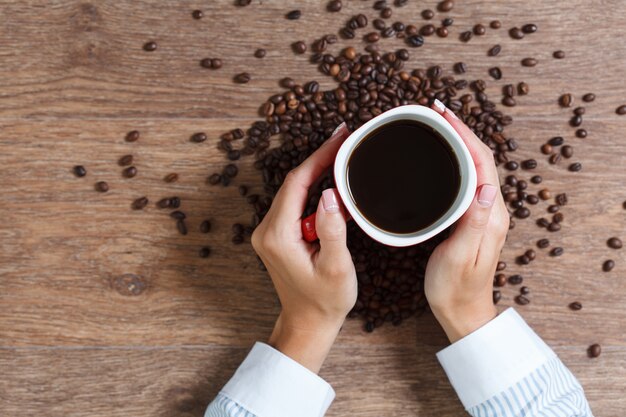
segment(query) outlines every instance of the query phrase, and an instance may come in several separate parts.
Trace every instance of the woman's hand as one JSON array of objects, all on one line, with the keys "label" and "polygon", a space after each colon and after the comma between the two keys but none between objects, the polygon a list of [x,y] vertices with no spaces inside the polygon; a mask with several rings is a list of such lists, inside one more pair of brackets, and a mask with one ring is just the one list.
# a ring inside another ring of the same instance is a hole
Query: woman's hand
[{"label": "woman's hand", "polygon": [[425,273],[425,293],[432,311],[452,343],[460,339],[492,320],[497,314],[493,301],[493,278],[501,249],[505,240],[509,225],[509,216],[500,190],[498,176],[491,150],[477,138],[470,129],[440,102],[436,101],[432,108],[442,114],[463,139],[471,154],[477,170],[478,186],[475,197],[469,209],[457,223],[450,237],[439,245],[430,257]]},{"label": "woman's hand", "polygon": [[301,218],[307,199],[309,187],[334,161],[337,151],[350,132],[343,123],[324,144],[299,166],[290,172],[275,197],[269,211],[252,235],[252,245],[264,263],[272,279],[282,306],[282,310],[269,340],[269,344],[314,372],[318,372],[332,345],[348,313],[355,304],[357,296],[357,279],[351,256],[346,245],[345,210],[335,189],[328,189],[324,191],[316,212],[316,229],[320,243],[308,243],[303,238],[301,228]]}]

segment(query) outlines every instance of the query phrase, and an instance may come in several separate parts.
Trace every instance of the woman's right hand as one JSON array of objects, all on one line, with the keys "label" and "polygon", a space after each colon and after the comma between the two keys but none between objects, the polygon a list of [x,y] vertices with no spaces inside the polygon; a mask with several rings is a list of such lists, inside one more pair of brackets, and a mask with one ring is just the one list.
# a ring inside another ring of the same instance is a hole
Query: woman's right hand
[{"label": "woman's right hand", "polygon": [[469,209],[456,224],[453,233],[435,249],[428,262],[425,277],[425,293],[432,311],[452,343],[462,338],[492,320],[497,314],[493,301],[493,279],[500,252],[503,246],[509,226],[509,216],[500,189],[498,175],[491,150],[450,110],[437,100],[432,108],[443,116],[459,134],[469,149],[476,167],[478,183],[475,197]]}]

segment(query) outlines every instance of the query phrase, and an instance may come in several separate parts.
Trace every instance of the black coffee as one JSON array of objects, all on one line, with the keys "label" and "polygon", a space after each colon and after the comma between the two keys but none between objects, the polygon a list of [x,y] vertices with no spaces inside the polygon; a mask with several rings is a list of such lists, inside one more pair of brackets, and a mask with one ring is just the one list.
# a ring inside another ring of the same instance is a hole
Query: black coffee
[{"label": "black coffee", "polygon": [[386,231],[399,234],[412,233],[423,229],[433,224],[451,207],[458,194],[460,186],[460,173],[458,159],[448,143],[433,129],[416,121],[402,120],[385,124],[368,135],[353,152],[348,162],[347,176],[350,193],[358,209],[371,224]]}]

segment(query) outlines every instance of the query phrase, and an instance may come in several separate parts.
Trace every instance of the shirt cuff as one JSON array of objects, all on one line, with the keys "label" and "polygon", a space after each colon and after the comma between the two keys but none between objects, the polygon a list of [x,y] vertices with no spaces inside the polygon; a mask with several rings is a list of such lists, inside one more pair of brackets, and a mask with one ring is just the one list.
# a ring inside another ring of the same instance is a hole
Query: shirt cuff
[{"label": "shirt cuff", "polygon": [[257,342],[229,382],[224,387],[220,392],[258,417],[322,417],[335,397],[335,392],[329,384],[317,375],[284,354],[264,343]]},{"label": "shirt cuff", "polygon": [[486,401],[516,383],[551,359],[557,356],[528,325],[513,308],[509,308],[484,326],[437,353],[437,357],[465,408],[469,409]]}]

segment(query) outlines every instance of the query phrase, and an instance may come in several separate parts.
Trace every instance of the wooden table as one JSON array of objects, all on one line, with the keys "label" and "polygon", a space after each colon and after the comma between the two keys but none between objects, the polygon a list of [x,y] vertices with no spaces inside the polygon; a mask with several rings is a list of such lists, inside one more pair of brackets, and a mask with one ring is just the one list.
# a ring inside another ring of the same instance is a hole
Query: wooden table
[{"label": "wooden table", "polygon": [[[279,308],[271,282],[258,266],[251,246],[230,244],[230,224],[250,219],[251,213],[234,186],[226,189],[205,185],[205,177],[225,163],[215,144],[220,133],[256,121],[258,106],[269,96],[281,90],[276,81],[286,75],[300,81],[319,80],[325,89],[335,85],[302,56],[293,55],[289,45],[296,40],[311,41],[326,33],[335,33],[350,15],[363,11],[373,20],[372,2],[346,1],[342,13],[328,14],[324,1],[258,1],[245,8],[234,7],[232,0],[202,1],[37,1],[0,3],[0,183],[2,188],[0,238],[0,416],[199,416],[244,357],[254,341],[267,339]],[[538,158],[546,187],[569,194],[563,230],[548,237],[566,250],[560,259],[550,258],[543,250],[530,266],[514,266],[514,258],[546,234],[529,221],[518,221],[503,252],[510,273],[521,272],[531,290],[531,304],[517,309],[580,379],[596,416],[619,416],[626,410],[626,273],[626,252],[608,249],[606,239],[615,235],[625,239],[626,162],[625,119],[614,112],[624,101],[626,3],[620,0],[555,2],[458,0],[449,38],[430,37],[423,48],[411,51],[410,68],[441,64],[448,72],[458,60],[469,63],[468,79],[485,78],[494,98],[505,83],[529,82],[531,94],[518,99],[519,106],[506,110],[516,121],[506,131],[520,142],[519,156]],[[386,326],[366,335],[357,320],[348,320],[321,373],[338,392],[328,416],[458,416],[463,410],[434,356],[447,342],[430,313],[396,327]],[[171,219],[151,203],[143,212],[130,210],[130,201],[144,194],[153,202],[165,196],[180,195],[192,229],[186,237],[178,234]],[[584,163],[581,173],[567,173],[566,162],[552,167],[538,151],[540,145],[557,134],[576,146],[575,160]],[[572,110],[559,108],[557,98],[570,91],[579,105],[583,93],[594,92],[598,99],[586,106],[587,139],[577,139],[567,123]],[[464,44],[457,39],[461,31],[497,18],[504,26]],[[436,2],[410,1],[408,6],[393,12],[405,22],[423,25],[419,12]],[[236,181],[261,191],[261,181],[247,158]],[[116,159],[132,152],[139,172],[135,179],[123,179]],[[508,27],[535,22],[540,31],[517,42],[507,37]],[[205,57],[222,57],[224,68],[212,72],[197,65]],[[245,70],[253,75],[249,85],[234,85],[231,76]],[[494,83],[485,72],[497,62],[505,77]],[[214,230],[206,236],[196,228],[203,218],[213,219]],[[211,139],[201,144],[189,143],[190,134],[205,130]],[[112,190],[103,195],[92,190],[96,180],[108,180]],[[505,287],[501,307],[510,306],[518,288]],[[284,20],[285,11],[301,8],[304,16],[297,22]],[[586,347],[601,342],[603,355],[589,360]],[[486,58],[486,50],[498,42],[504,46],[499,58]],[[528,55],[540,60],[535,68],[522,68],[518,61]],[[70,170],[76,164],[86,165],[88,176],[77,179]],[[618,263],[612,273],[601,272],[601,263],[611,257]],[[197,250],[206,243],[214,249],[210,259],[200,259]],[[136,128],[142,135],[136,143],[125,143],[125,133]],[[165,184],[161,178],[171,171],[181,175],[178,183]],[[158,41],[158,50],[144,53],[141,45],[150,40]],[[401,42],[385,38],[380,45],[395,51]],[[568,310],[567,305],[577,299],[585,306],[578,313]],[[189,13],[200,6],[206,18],[194,21]],[[268,49],[264,60],[252,57],[257,47]],[[567,59],[553,60],[552,51],[563,48]],[[330,47],[336,53],[345,42]]]}]

